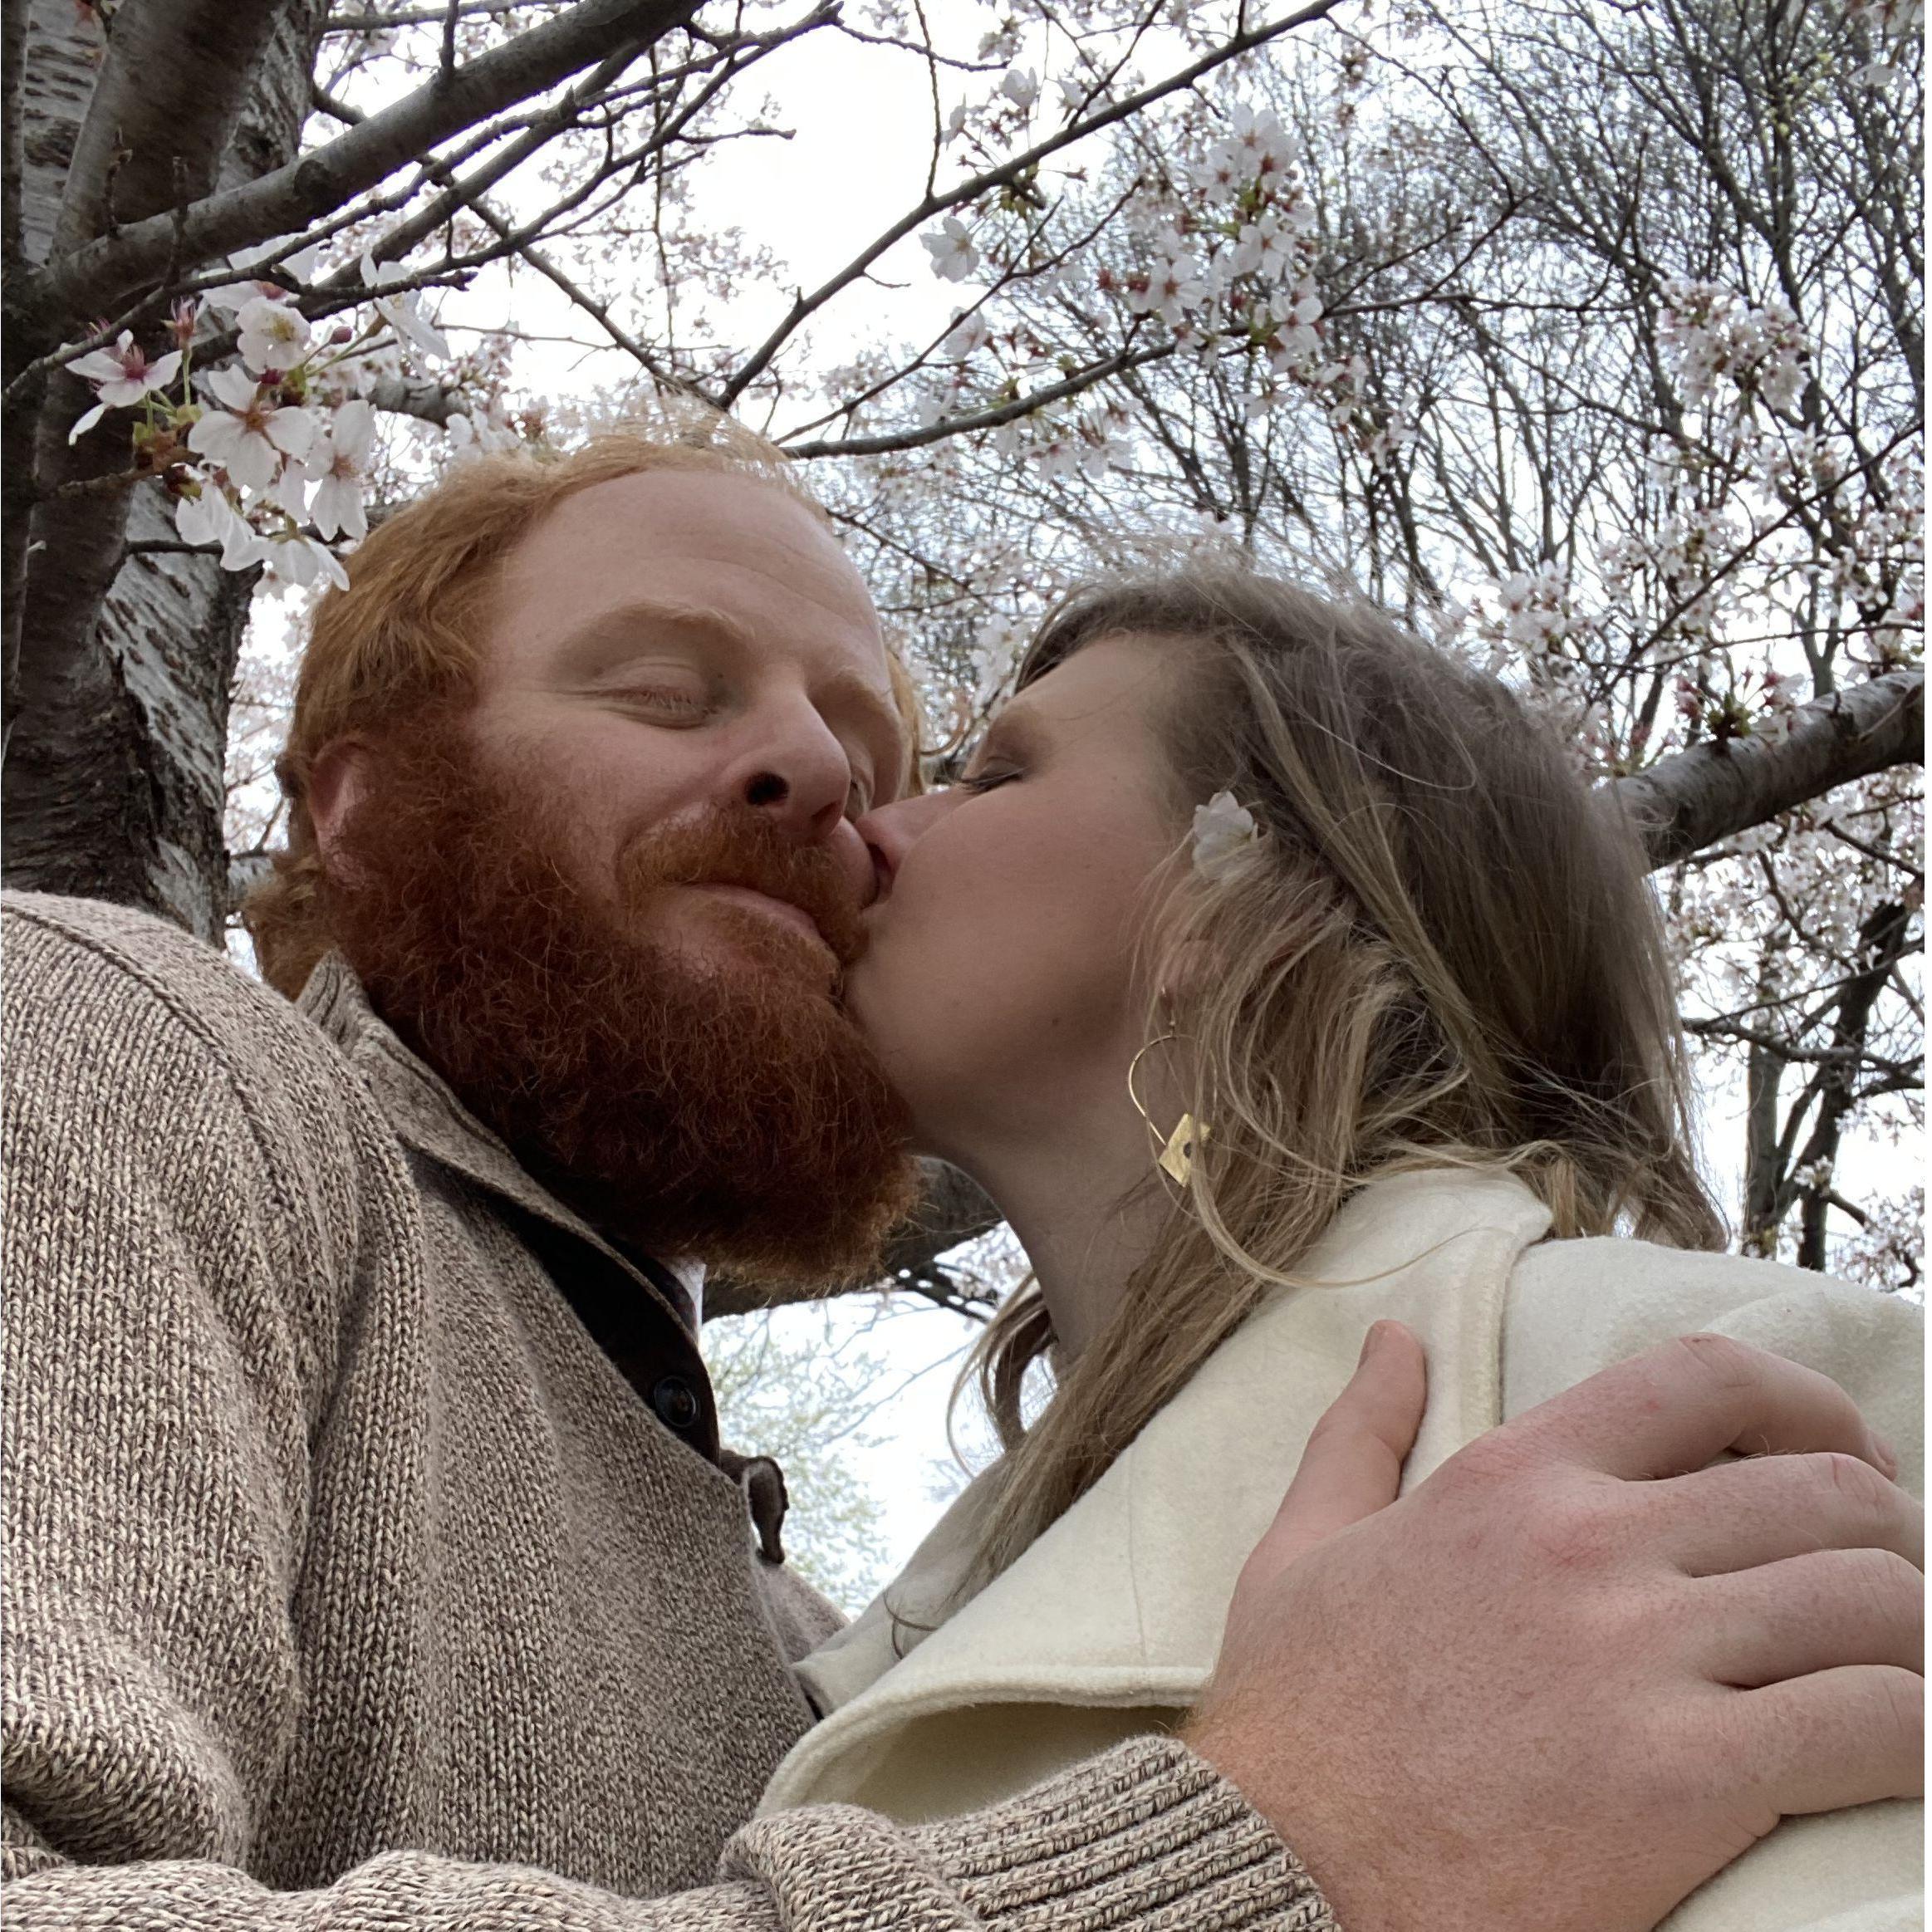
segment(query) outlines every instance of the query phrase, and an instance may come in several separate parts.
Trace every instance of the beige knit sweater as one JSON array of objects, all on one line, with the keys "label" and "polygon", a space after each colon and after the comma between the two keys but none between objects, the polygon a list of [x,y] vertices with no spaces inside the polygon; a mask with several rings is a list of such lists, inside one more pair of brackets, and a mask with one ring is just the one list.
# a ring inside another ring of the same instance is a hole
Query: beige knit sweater
[{"label": "beige knit sweater", "polygon": [[80,902],[15,898],[7,909],[4,1699],[5,1912],[8,1925],[76,1927],[701,1932],[1327,1929],[1334,1923],[1312,1881],[1228,1784],[1172,1739],[1130,1743],[993,1810],[911,1830],[846,1805],[806,1809],[738,1829],[809,1715],[783,1651],[823,1633],[752,1549],[743,1493],[719,1468],[709,1385],[669,1290],[551,1199],[375,1018],[341,964],[326,961],[297,1011],[179,932],[138,915]]}]

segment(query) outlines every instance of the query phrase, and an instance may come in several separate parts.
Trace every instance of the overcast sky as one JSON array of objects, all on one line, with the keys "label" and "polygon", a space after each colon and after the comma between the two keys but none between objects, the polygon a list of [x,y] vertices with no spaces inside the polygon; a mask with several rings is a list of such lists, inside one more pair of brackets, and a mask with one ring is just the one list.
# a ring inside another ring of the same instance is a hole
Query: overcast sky
[{"label": "overcast sky", "polygon": [[[829,31],[783,51],[745,92],[782,90],[771,119],[792,130],[791,140],[756,139],[723,148],[704,165],[697,205],[772,250],[787,270],[776,282],[746,287],[718,319],[733,341],[760,341],[782,313],[796,285],[816,286],[915,202],[923,188],[933,114],[924,65],[901,53],[858,46]],[[885,1385],[904,1385],[868,1425],[877,1446],[854,1449],[853,1459],[882,1502],[890,1560],[880,1581],[904,1560],[935,1516],[949,1458],[944,1426],[945,1400],[973,1325],[914,1303],[880,1322],[867,1299],[839,1309],[790,1311],[778,1319],[790,1335],[823,1336],[831,1346],[872,1322],[863,1346],[886,1364]],[[851,291],[816,327],[816,351],[828,363],[848,357],[856,346],[937,333],[971,292],[938,280],[915,236],[880,263],[876,273],[891,287]],[[593,338],[596,325],[571,311],[561,293],[534,273],[493,271],[468,290],[430,299],[461,348],[464,330],[511,325],[537,336]],[[513,365],[516,388],[531,395],[563,397],[615,388],[634,373],[629,358],[616,350],[588,351],[553,340],[522,346]],[[1704,1156],[1726,1207],[1737,1202],[1744,1135],[1741,1083],[1706,1091]],[[994,14],[987,7],[932,0],[926,11],[955,51],[969,55]],[[1844,1162],[1870,1162],[1902,1187],[1919,1169],[1918,1150],[1865,1140],[1846,1146]],[[995,76],[955,78],[949,85],[990,92]],[[268,622],[294,615],[287,604]]]}]

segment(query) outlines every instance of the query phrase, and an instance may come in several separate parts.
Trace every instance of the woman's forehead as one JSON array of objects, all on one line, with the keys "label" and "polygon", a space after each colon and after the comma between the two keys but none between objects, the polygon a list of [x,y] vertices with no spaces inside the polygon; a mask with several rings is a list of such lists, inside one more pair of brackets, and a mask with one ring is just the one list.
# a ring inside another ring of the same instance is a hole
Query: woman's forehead
[{"label": "woman's forehead", "polygon": [[1174,674],[1171,641],[1143,632],[1116,632],[1081,645],[1029,679],[1002,709],[1023,715],[1039,711],[1049,715],[1086,707],[1097,701],[1163,696]]}]

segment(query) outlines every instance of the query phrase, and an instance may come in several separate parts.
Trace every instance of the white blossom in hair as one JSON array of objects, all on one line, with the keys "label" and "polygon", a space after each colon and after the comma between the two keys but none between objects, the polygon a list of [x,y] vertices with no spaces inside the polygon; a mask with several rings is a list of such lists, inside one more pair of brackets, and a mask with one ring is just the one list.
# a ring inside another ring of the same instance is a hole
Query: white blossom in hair
[{"label": "white blossom in hair", "polygon": [[1194,812],[1192,839],[1194,868],[1199,875],[1212,883],[1227,878],[1258,839],[1258,826],[1252,812],[1236,802],[1232,793],[1223,789]]}]

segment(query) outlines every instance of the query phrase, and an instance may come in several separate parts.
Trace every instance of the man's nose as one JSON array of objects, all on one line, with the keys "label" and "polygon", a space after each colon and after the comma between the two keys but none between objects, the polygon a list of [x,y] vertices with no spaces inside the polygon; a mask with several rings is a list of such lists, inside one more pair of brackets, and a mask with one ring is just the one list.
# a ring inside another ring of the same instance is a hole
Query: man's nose
[{"label": "man's nose", "polygon": [[729,788],[801,846],[821,846],[834,856],[860,904],[870,903],[876,890],[873,865],[847,814],[852,800],[853,776],[848,755],[836,736],[813,711],[772,732],[728,777]]}]

